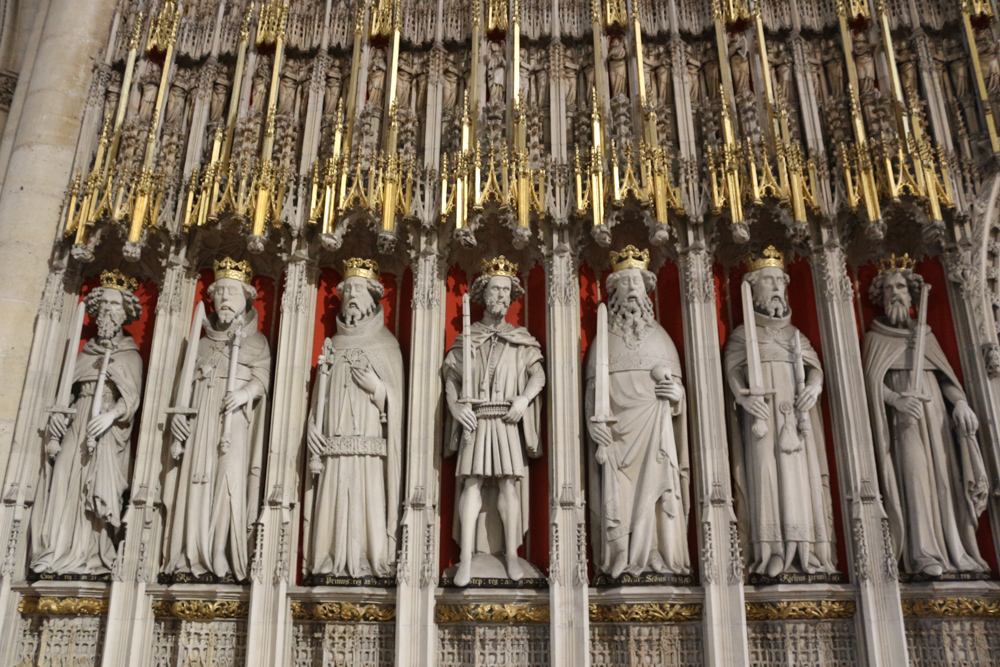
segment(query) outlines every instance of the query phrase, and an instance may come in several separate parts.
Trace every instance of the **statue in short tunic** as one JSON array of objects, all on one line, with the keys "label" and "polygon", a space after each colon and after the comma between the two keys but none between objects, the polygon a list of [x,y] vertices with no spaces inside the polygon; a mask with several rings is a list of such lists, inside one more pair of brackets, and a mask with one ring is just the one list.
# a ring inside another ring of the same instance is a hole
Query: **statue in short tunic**
[{"label": "statue in short tunic", "polygon": [[[482,320],[469,327],[468,334],[459,336],[448,352],[444,364],[445,387],[449,416],[446,426],[446,456],[457,452],[458,502],[456,536],[461,546],[461,558],[454,581],[459,586],[467,585],[472,575],[472,553],[504,554],[508,576],[516,581],[524,575],[516,553],[527,527],[528,471],[523,456],[541,457],[540,438],[541,408],[538,396],[544,387],[545,377],[540,343],[525,329],[506,322],[505,317],[511,302],[523,294],[516,266],[501,256],[484,264],[484,271],[472,285],[469,296],[487,308]],[[471,358],[469,368],[465,367],[465,358]]]},{"label": "statue in short tunic", "polygon": [[324,341],[307,429],[311,473],[315,475],[313,512],[306,565],[311,574],[359,578],[393,576],[396,559],[402,460],[402,435],[404,396],[403,362],[398,341],[385,327],[383,309],[379,302],[385,292],[378,279],[378,265],[373,260],[353,258],[345,261],[344,280],[336,288],[341,301],[336,334]]},{"label": "statue in short tunic", "polygon": [[978,421],[955,374],[930,327],[911,318],[910,312],[925,285],[908,256],[894,257],[881,261],[881,270],[869,289],[872,301],[883,308],[886,315],[875,320],[864,339],[864,375],[869,398],[884,505],[902,572],[936,577],[953,572],[988,572],[989,568],[980,555],[976,537],[978,521],[987,504],[989,483],[976,435]]}]

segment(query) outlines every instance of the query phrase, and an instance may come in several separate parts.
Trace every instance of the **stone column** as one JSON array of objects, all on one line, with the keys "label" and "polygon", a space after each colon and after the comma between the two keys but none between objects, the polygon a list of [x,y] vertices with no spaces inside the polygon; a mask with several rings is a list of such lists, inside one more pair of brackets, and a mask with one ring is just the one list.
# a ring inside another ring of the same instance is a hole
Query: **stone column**
[{"label": "stone column", "polygon": [[858,612],[855,617],[860,652],[870,667],[906,666],[908,662],[906,637],[899,591],[897,566],[887,518],[882,504],[863,374],[852,283],[846,271],[844,251],[837,231],[831,225],[822,225],[814,234],[811,260],[824,363],[824,391],[828,397],[837,467],[843,502],[849,569],[856,589]]},{"label": "stone column", "polygon": [[281,319],[275,354],[276,361],[271,406],[271,424],[266,474],[262,475],[264,494],[256,530],[256,547],[251,568],[250,606],[247,633],[252,639],[253,650],[247,652],[247,667],[287,664],[291,659],[291,615],[287,595],[289,583],[295,580],[291,570],[297,559],[298,528],[302,511],[298,501],[299,478],[304,462],[303,434],[308,412],[318,274],[316,268],[302,257],[301,249],[287,267],[280,309]]},{"label": "stone column", "polygon": [[438,656],[437,630],[434,620],[435,596],[439,567],[439,518],[437,513],[441,484],[441,424],[443,413],[441,370],[444,346],[444,313],[442,302],[445,286],[444,275],[437,249],[436,229],[421,234],[414,270],[415,280],[412,313],[412,337],[410,365],[405,486],[397,579],[396,664],[400,667],[434,667]]},{"label": "stone column", "polygon": [[693,479],[692,500],[698,522],[698,534],[702,584],[704,588],[703,639],[705,664],[722,667],[749,665],[743,581],[744,565],[733,502],[728,444],[724,415],[727,409],[724,393],[721,351],[718,330],[712,254],[706,246],[701,225],[689,224],[681,244],[680,266],[687,394],[689,403]]}]

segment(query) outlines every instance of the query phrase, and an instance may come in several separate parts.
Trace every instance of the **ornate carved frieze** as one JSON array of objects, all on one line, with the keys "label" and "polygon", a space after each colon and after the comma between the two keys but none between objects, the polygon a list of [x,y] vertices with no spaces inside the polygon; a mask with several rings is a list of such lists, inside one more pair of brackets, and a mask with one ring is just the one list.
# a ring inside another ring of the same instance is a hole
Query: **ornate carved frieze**
[{"label": "ornate carved frieze", "polygon": [[152,610],[155,617],[174,617],[189,620],[209,621],[216,619],[248,619],[249,603],[245,601],[233,600],[212,601],[198,600],[157,600],[152,603]]},{"label": "ornate carved frieze", "polygon": [[549,605],[515,604],[480,604],[458,605],[440,605],[435,606],[435,622],[440,623],[484,622],[493,623],[549,623]]},{"label": "ornate carved frieze", "polygon": [[979,618],[1000,618],[1000,600],[996,599],[968,598],[924,598],[904,599],[902,603],[904,616],[915,617],[956,617]]},{"label": "ornate carved frieze", "polygon": [[820,601],[768,602],[746,602],[746,617],[748,621],[789,620],[807,620],[848,619],[852,618],[856,612],[856,605],[854,601],[818,600]]},{"label": "ornate carved frieze", "polygon": [[622,604],[612,605],[590,604],[589,614],[591,622],[604,623],[678,623],[702,620],[703,604],[691,603],[641,603],[639,604]]},{"label": "ornate carved frieze", "polygon": [[37,615],[56,616],[62,615],[77,616],[83,615],[90,616],[100,616],[107,613],[109,606],[109,600],[105,598],[90,598],[68,597],[63,598],[51,597],[41,597],[33,598],[29,597],[21,600],[18,605],[19,612],[23,615]]},{"label": "ornate carved frieze", "polygon": [[392,605],[378,605],[372,604],[358,605],[346,602],[336,603],[306,603],[292,600],[290,603],[293,620],[300,621],[349,622],[385,622],[392,621],[396,616],[396,607]]}]

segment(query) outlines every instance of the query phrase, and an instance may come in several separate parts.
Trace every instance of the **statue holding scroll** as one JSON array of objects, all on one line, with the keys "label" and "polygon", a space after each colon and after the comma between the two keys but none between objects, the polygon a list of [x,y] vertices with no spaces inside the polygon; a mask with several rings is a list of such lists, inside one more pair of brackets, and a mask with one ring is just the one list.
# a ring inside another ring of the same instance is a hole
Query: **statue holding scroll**
[{"label": "statue holding scroll", "polygon": [[688,575],[691,569],[688,549],[689,473],[686,416],[680,357],[672,339],[654,317],[653,304],[648,294],[656,287],[656,276],[647,269],[650,251],[628,246],[620,252],[610,252],[613,273],[607,278],[608,307],[599,306],[597,341],[588,351],[586,362],[586,421],[591,442],[590,489],[591,522],[597,569],[616,578],[627,572],[634,577],[646,572]]},{"label": "statue holding scroll", "polygon": [[394,573],[401,482],[404,387],[403,363],[398,340],[385,328],[383,309],[379,302],[385,291],[378,279],[378,265],[374,260],[354,258],[344,261],[344,280],[336,287],[341,303],[336,335],[326,339],[320,358],[307,431],[311,473],[316,476],[307,565],[311,574],[347,577],[391,577]]},{"label": "statue holding scroll", "polygon": [[[66,351],[56,404],[51,410],[46,435],[46,458],[32,516],[31,568],[34,572],[69,575],[97,575],[110,573],[116,555],[117,541],[123,509],[123,495],[128,486],[132,427],[141,398],[143,365],[139,350],[132,337],[123,331],[123,325],[139,318],[142,309],[134,292],[138,283],[117,270],[102,273],[100,286],[90,291],[79,307]],[[96,321],[97,334],[79,349],[84,310]]]},{"label": "statue holding scroll", "polygon": [[752,547],[751,570],[773,578],[786,573],[827,574],[835,573],[831,494],[819,398],[822,390],[823,374],[819,358],[807,339],[790,322],[791,313],[785,292],[790,278],[784,270],[784,256],[771,245],[759,259],[749,259],[742,289],[745,324],[737,328],[726,342],[724,352],[725,374],[737,406],[731,430],[732,462],[740,524],[746,527]]},{"label": "statue holding scroll", "polygon": [[[864,367],[884,503],[901,571],[937,577],[949,572],[988,572],[988,566],[980,555],[976,539],[977,522],[987,503],[989,484],[976,436],[978,421],[953,370],[925,320],[929,286],[915,273],[909,255],[894,256],[880,261],[880,272],[870,285],[870,299],[885,310],[885,316],[875,320],[864,339]],[[919,298],[918,322],[911,318],[910,309]]]},{"label": "statue holding scroll", "polygon": [[[178,399],[172,411],[170,453],[179,466],[169,471],[164,496],[168,509],[167,542],[164,573],[168,575],[185,574],[245,580],[249,572],[248,539],[257,514],[264,436],[266,397],[270,380],[271,356],[267,339],[258,330],[256,311],[252,305],[258,294],[251,285],[252,271],[247,262],[236,262],[229,257],[215,263],[215,282],[207,289],[215,312],[205,319],[201,305],[196,311],[178,389]],[[205,336],[199,339],[203,324]]]},{"label": "statue holding scroll", "polygon": [[[448,351],[443,368],[449,417],[446,424],[446,456],[457,452],[457,516],[456,535],[461,547],[461,559],[453,582],[464,587],[473,575],[473,554],[505,555],[507,577],[518,581],[524,574],[517,552],[528,526],[528,470],[523,456],[540,457],[541,401],[537,399],[546,382],[540,345],[527,330],[504,321],[511,302],[523,294],[515,265],[501,256],[483,263],[483,272],[472,285],[465,300],[463,332]],[[481,322],[469,324],[468,297],[487,307]]]}]

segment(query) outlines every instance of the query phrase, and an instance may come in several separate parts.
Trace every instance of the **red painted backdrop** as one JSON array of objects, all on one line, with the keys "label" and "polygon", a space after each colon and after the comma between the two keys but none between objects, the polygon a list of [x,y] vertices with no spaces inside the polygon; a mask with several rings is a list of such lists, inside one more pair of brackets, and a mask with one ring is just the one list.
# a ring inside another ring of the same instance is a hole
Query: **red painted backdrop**
[{"label": "red painted backdrop", "polygon": [[[917,264],[915,269],[931,287],[928,303],[928,315],[927,320],[960,382],[964,383],[957,339],[955,334],[947,288],[947,280],[942,266],[937,258],[927,258]],[[862,317],[859,326],[866,332],[876,317],[883,314],[871,301],[868,291],[872,281],[878,272],[877,264],[871,263],[860,268],[856,273],[856,282]],[[992,578],[998,577],[998,561],[987,510],[980,518],[977,537],[981,554],[990,566]]]},{"label": "red painted backdrop", "polygon": [[[547,573],[549,564],[548,526],[549,514],[548,437],[547,404],[548,390],[538,397],[543,400],[541,432],[542,457],[528,460],[530,510],[527,534],[518,554]],[[539,342],[543,353],[547,359],[546,338],[546,288],[544,270],[537,265],[526,276],[522,273],[521,279],[526,291],[523,297],[511,304],[506,320],[514,324],[526,327]],[[442,574],[446,568],[458,563],[460,556],[459,546],[453,536],[453,531],[457,501],[455,497],[456,479],[456,457],[452,456],[442,461],[441,527],[440,568]],[[462,329],[462,297],[469,287],[469,279],[461,269],[453,266],[448,273],[447,280],[445,344],[442,359]],[[472,302],[471,309],[472,322],[478,321],[483,315],[483,307]]]}]

